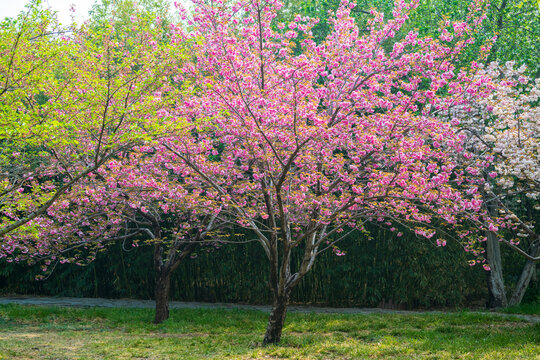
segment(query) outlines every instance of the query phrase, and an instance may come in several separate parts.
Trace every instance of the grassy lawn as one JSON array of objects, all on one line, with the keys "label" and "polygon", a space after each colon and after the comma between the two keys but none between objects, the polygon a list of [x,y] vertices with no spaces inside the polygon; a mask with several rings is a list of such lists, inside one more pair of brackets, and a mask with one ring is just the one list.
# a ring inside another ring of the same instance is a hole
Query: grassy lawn
[{"label": "grassy lawn", "polygon": [[502,310],[504,312],[514,314],[521,314],[536,315],[540,315],[540,303],[528,303],[530,304],[525,304],[514,306],[508,307]]},{"label": "grassy lawn", "polygon": [[260,344],[268,315],[258,311],[194,309],[173,310],[168,321],[160,325],[151,324],[153,313],[151,309],[62,308],[10,305],[0,306],[0,359],[300,359],[394,359],[403,358],[450,359],[540,359],[540,324],[531,324],[518,319],[502,318],[487,314],[465,313],[404,315],[382,315],[289,314],[281,345],[262,348]]}]

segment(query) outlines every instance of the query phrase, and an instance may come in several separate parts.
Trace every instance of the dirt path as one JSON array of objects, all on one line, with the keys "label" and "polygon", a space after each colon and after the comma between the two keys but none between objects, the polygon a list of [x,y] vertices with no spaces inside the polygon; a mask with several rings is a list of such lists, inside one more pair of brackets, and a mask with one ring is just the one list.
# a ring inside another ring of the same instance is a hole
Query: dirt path
[{"label": "dirt path", "polygon": [[[155,304],[153,300],[117,299],[91,298],[53,297],[11,296],[9,297],[0,297],[0,305],[11,304],[53,306],[95,307],[117,308],[115,307],[130,308],[153,308]],[[374,314],[379,313],[398,314],[403,314],[442,313],[441,311],[415,311],[395,310],[375,308],[336,308],[292,305],[288,307],[288,311],[303,313],[328,313],[351,314]],[[247,305],[241,304],[219,303],[185,302],[170,301],[170,308],[176,309],[183,308],[217,308],[254,310],[266,312],[270,312],[270,306],[260,305]],[[493,315],[510,318],[517,318],[536,323],[540,323],[540,316],[534,315],[510,314],[494,312],[471,312],[477,313]]]}]

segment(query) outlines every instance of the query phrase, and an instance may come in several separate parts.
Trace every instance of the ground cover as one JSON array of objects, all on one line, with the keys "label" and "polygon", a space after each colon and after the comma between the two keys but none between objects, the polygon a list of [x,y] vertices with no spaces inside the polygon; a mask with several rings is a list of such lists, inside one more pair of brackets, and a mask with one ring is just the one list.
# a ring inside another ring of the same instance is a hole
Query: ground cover
[{"label": "ground cover", "polygon": [[10,305],[2,305],[0,309],[0,359],[257,359],[361,359],[365,358],[386,359],[412,358],[431,359],[538,359],[540,352],[540,323],[533,324],[517,318],[466,312],[442,314],[374,314],[370,315],[350,314],[308,314],[292,313],[288,316],[282,341],[279,346],[260,347],[267,318],[264,312],[233,309],[172,309],[170,320],[160,325],[152,325],[153,311],[149,309],[69,308]]},{"label": "ground cover", "polygon": [[540,315],[540,302],[538,303],[530,303],[513,306],[508,307],[503,309],[502,312],[513,314],[523,314],[536,315]]}]

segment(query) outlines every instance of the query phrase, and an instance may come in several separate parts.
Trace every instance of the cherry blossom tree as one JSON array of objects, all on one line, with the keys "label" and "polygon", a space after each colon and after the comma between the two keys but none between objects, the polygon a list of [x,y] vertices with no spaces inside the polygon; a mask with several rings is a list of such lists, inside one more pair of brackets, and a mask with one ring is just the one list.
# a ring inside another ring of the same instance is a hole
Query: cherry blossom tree
[{"label": "cherry blossom tree", "polygon": [[[85,189],[85,194],[92,192],[91,201],[98,204],[98,211],[103,212],[98,219],[92,219],[95,228],[89,238],[83,238],[79,235],[75,236],[76,241],[82,241],[86,247],[93,244],[100,246],[108,242],[143,233],[147,239],[146,243],[154,247],[155,295],[155,323],[160,323],[169,318],[169,295],[171,275],[186,258],[201,247],[212,248],[217,245],[217,237],[224,222],[214,213],[208,214],[201,210],[207,204],[199,202],[200,190],[192,188],[190,183],[184,180],[190,169],[185,166],[171,166],[171,161],[162,147],[143,146],[131,152],[123,161],[113,160],[97,172],[103,181],[95,183]],[[84,201],[76,207],[87,211]],[[106,227],[110,229],[107,237],[103,237],[103,231]],[[103,213],[105,203],[109,211]],[[71,245],[74,237],[67,241]],[[109,228],[115,224],[122,226]],[[71,208],[68,213],[73,217]]]},{"label": "cherry blossom tree", "polygon": [[183,261],[199,248],[205,247],[207,251],[219,245],[216,238],[223,223],[216,215],[198,215],[204,212],[197,208],[203,205],[197,202],[199,193],[183,180],[187,169],[176,166],[171,167],[162,149],[146,146],[133,148],[120,154],[76,184],[58,201],[48,208],[45,214],[34,219],[38,229],[37,236],[29,236],[25,233],[11,232],[1,255],[7,256],[9,262],[41,262],[44,274],[50,274],[58,264],[69,263],[84,265],[94,260],[99,251],[106,251],[109,244],[116,241],[122,241],[125,247],[148,245],[154,248],[155,293],[156,309],[154,323],[161,323],[169,317],[168,301],[171,275]]},{"label": "cherry blossom tree", "polygon": [[[489,76],[478,76],[476,63],[469,69],[455,69],[454,62],[473,39],[469,36],[479,27],[484,16],[481,2],[473,2],[466,21],[442,24],[440,38],[421,38],[412,30],[402,40],[394,37],[418,2],[396,1],[392,19],[385,20],[382,14],[372,9],[368,34],[360,33],[350,13],[355,4],[345,0],[327,22],[334,28],[322,43],[314,43],[310,31],[318,20],[298,15],[288,24],[272,24],[281,2],[255,1],[197,1],[188,31],[179,26],[175,30],[177,40],[197,39],[190,43],[191,55],[182,68],[182,76],[189,80],[193,96],[178,102],[177,115],[192,124],[191,136],[168,139],[162,143],[176,158],[175,163],[186,165],[192,170],[189,181],[200,184],[199,201],[208,204],[208,211],[236,219],[237,224],[253,231],[269,259],[269,283],[273,298],[272,308],[263,344],[279,343],[291,291],[312,268],[318,255],[329,248],[340,254],[337,242],[353,230],[365,231],[364,223],[375,222],[396,230],[397,224],[413,229],[419,235],[442,246],[448,233],[434,231],[445,224],[465,238],[471,232],[462,227],[462,218],[477,222],[485,221],[479,214],[482,203],[474,182],[468,182],[468,174],[460,170],[452,155],[463,151],[464,134],[434,115],[451,107],[470,102],[470,98],[489,90]],[[300,263],[292,263],[293,252],[298,252]],[[199,122],[210,119],[204,127]],[[490,48],[484,47],[482,57]]]},{"label": "cherry blossom tree", "polygon": [[[486,208],[505,231],[487,233],[486,238],[487,259],[490,267],[488,279],[492,308],[519,304],[535,271],[535,263],[540,260],[540,237],[535,228],[534,213],[540,210],[537,201],[540,195],[540,143],[539,137],[540,129],[538,121],[540,113],[537,104],[540,94],[539,81],[525,76],[526,67],[515,68],[513,61],[503,65],[492,63],[481,72],[494,79],[495,91],[488,96],[480,99],[472,106],[454,108],[448,115],[460,120],[462,129],[469,135],[465,147],[474,155],[467,159],[461,159],[467,164],[493,164],[489,167],[484,167],[481,176],[487,180],[482,192]],[[499,243],[502,242],[524,257],[526,262],[509,302],[507,299]],[[517,207],[521,197],[533,201],[533,207],[526,212],[520,211]]]}]

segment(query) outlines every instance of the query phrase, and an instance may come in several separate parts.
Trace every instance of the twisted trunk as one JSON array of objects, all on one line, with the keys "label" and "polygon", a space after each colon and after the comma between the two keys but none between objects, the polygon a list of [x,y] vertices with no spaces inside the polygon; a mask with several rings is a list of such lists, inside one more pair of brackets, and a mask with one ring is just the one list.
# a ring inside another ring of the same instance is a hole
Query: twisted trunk
[{"label": "twisted trunk", "polygon": [[158,324],[161,323],[169,318],[169,300],[171,277],[172,273],[176,270],[179,265],[186,257],[192,253],[196,246],[195,244],[190,244],[177,254],[181,245],[180,242],[172,246],[165,261],[162,260],[163,250],[162,246],[160,244],[156,244],[155,253],[155,269],[156,273],[155,294],[155,316],[154,323]]},{"label": "twisted trunk", "polygon": [[141,215],[152,223],[152,230],[151,234],[154,242],[154,249],[153,260],[156,277],[155,286],[155,314],[154,323],[159,324],[169,318],[169,300],[171,275],[178,267],[181,262],[194,251],[205,234],[212,229],[215,217],[211,218],[203,231],[197,231],[196,235],[193,242],[174,241],[170,246],[167,252],[161,240],[161,227],[157,218],[147,213],[140,212]]}]

